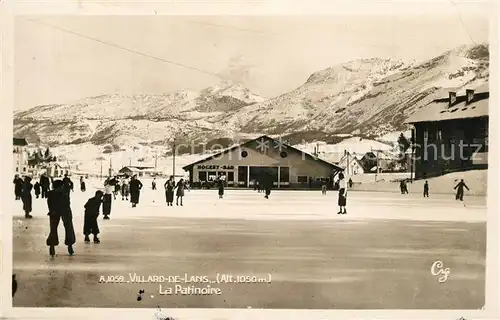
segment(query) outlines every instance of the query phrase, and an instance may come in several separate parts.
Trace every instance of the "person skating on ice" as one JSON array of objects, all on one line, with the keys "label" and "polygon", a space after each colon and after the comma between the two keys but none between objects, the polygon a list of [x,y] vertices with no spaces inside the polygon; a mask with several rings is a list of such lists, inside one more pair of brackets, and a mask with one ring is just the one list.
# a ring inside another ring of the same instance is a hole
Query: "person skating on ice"
[{"label": "person skating on ice", "polygon": [[184,188],[185,188],[184,181],[181,177],[176,186],[176,204],[178,207],[179,203],[179,199],[180,201],[180,206],[183,206]]},{"label": "person skating on ice", "polygon": [[66,190],[68,193],[69,194],[74,191],[74,185],[72,181],[69,177],[68,174],[65,174],[63,180],[64,186]]},{"label": "person skating on ice", "polygon": [[175,185],[174,176],[170,176],[168,180],[164,183],[165,191],[167,206],[173,206],[174,197],[174,193]]},{"label": "person skating on ice", "polygon": [[21,198],[23,203],[23,210],[25,213],[25,218],[30,219],[32,218],[31,211],[32,213],[32,199],[31,190],[33,189],[33,185],[31,183],[31,177],[27,176],[26,176],[22,186],[21,194]]},{"label": "person skating on ice", "polygon": [[122,180],[121,187],[121,192],[122,200],[129,200],[129,189],[128,178],[126,177]]},{"label": "person skating on ice", "polygon": [[85,192],[86,190],[86,184],[84,180],[84,178],[82,175],[80,178],[80,186],[81,192]]},{"label": "person skating on ice", "polygon": [[24,182],[22,178],[17,174],[16,173],[14,180],[13,179],[15,195],[15,200],[21,200],[22,192],[22,187]]},{"label": "person skating on ice", "polygon": [[39,199],[41,192],[41,186],[39,182],[38,181],[34,184],[34,188],[36,199]]},{"label": "person skating on ice", "polygon": [[456,200],[464,201],[463,200],[464,192],[464,188],[468,190],[468,191],[470,190],[466,184],[465,183],[463,179],[461,179],[461,180],[454,188],[456,191]]},{"label": "person skating on ice", "polygon": [[40,176],[41,193],[41,197],[43,198],[47,198],[47,194],[50,189],[51,182],[47,174],[48,173],[43,173],[41,177]]},{"label": "person skating on ice", "polygon": [[424,186],[423,196],[428,198],[429,196],[429,186],[428,181],[425,181]]},{"label": "person skating on ice", "polygon": [[65,189],[63,181],[59,180],[54,180],[53,185],[53,190],[49,191],[47,195],[47,201],[49,212],[48,214],[50,223],[50,232],[46,242],[49,247],[49,253],[53,258],[55,255],[55,246],[59,246],[58,226],[61,219],[62,219],[65,232],[65,245],[67,246],[69,255],[74,255],[73,245],[75,244],[76,240],[72,219],[72,214],[69,195]]},{"label": "person skating on ice", "polygon": [[90,243],[89,235],[92,234],[93,236],[93,242],[97,244],[100,243],[100,239],[97,237],[100,232],[97,219],[98,219],[101,204],[103,199],[103,195],[104,195],[102,191],[98,190],[95,194],[96,195],[88,200],[84,207],[85,208],[83,233],[85,237],[84,241],[87,243]]},{"label": "person skating on ice", "polygon": [[136,207],[139,202],[140,193],[143,186],[142,182],[141,181],[137,179],[137,175],[133,175],[131,180],[130,183],[129,187],[130,193],[130,200],[132,204],[132,207]]},{"label": "person skating on ice", "polygon": [[112,200],[112,195],[114,191],[114,187],[111,182],[111,179],[108,178],[104,183],[105,191],[103,197],[102,205],[103,209],[102,209],[104,217],[102,218],[105,220],[110,220],[109,215],[111,214]]},{"label": "person skating on ice", "polygon": [[338,202],[339,210],[338,214],[346,214],[346,202],[347,190],[347,186],[344,174],[343,173],[339,173],[339,178],[338,185],[339,183]]},{"label": "person skating on ice", "polygon": [[152,190],[157,190],[156,185],[156,178],[153,178],[152,185]]},{"label": "person skating on ice", "polygon": [[327,183],[326,181],[322,181],[322,188],[321,186],[322,191],[322,195],[326,195],[327,191]]},{"label": "person skating on ice", "polygon": [[216,181],[217,187],[218,187],[218,191],[219,199],[223,199],[224,193],[224,187],[225,187],[224,183],[224,179],[221,178],[221,176],[219,176]]}]

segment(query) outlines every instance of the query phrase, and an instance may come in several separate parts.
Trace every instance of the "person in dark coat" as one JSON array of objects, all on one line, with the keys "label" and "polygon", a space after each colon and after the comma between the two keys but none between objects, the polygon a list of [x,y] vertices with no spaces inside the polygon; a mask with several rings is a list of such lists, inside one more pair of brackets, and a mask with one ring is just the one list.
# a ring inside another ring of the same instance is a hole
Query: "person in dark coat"
[{"label": "person in dark coat", "polygon": [[37,199],[40,197],[41,189],[40,183],[37,181],[34,186],[35,195]]},{"label": "person in dark coat", "polygon": [[348,183],[348,187],[351,188],[352,188],[353,184],[353,182],[351,178],[349,178]]},{"label": "person in dark coat", "polygon": [[424,186],[423,196],[425,197],[429,197],[429,186],[428,181],[425,181]]},{"label": "person in dark coat", "polygon": [[271,177],[268,175],[266,175],[263,180],[263,187],[265,191],[265,198],[268,199],[270,195],[273,183]]},{"label": "person in dark coat", "polygon": [[85,192],[86,190],[86,184],[84,180],[84,178],[82,175],[80,178],[80,186],[81,192]]},{"label": "person in dark coat", "polygon": [[464,192],[464,188],[468,190],[468,191],[470,190],[466,184],[465,183],[463,179],[461,179],[461,180],[454,188],[456,191],[456,200],[464,201],[463,200]]},{"label": "person in dark coat", "polygon": [[140,180],[138,180],[136,175],[134,175],[131,180],[130,183],[130,198],[132,205],[132,207],[136,207],[139,202],[140,192],[143,186],[143,185]]},{"label": "person in dark coat", "polygon": [[33,188],[30,177],[25,177],[24,184],[23,182],[22,189],[21,197],[23,204],[23,209],[25,213],[25,218],[31,219],[33,217],[29,214],[32,212],[32,198],[31,191]]},{"label": "person in dark coat", "polygon": [[344,174],[343,173],[339,173],[339,182],[338,180],[339,186],[338,201],[338,205],[340,209],[338,213],[339,214],[346,214],[346,205],[347,187]]},{"label": "person in dark coat", "polygon": [[156,183],[156,178],[154,178],[152,182],[152,190],[157,190]]},{"label": "person in dark coat", "polygon": [[218,177],[217,180],[218,191],[219,199],[223,199],[224,193],[225,181],[220,177]]},{"label": "person in dark coat", "polygon": [[63,180],[64,187],[68,195],[72,192],[74,191],[74,185],[72,181],[69,177],[68,174],[65,174]]},{"label": "person in dark coat", "polygon": [[41,194],[42,199],[45,198],[47,198],[47,194],[50,189],[50,185],[51,183],[46,173],[43,173],[41,177],[40,176]]},{"label": "person in dark coat", "polygon": [[49,235],[45,243],[49,246],[49,253],[53,258],[55,255],[55,246],[59,246],[58,226],[61,219],[62,219],[65,232],[65,244],[68,248],[68,252],[70,255],[74,255],[73,245],[75,244],[76,240],[72,219],[72,214],[69,194],[65,189],[64,182],[60,180],[54,180],[53,185],[53,190],[49,191],[47,197],[47,202],[49,211],[50,231]]},{"label": "person in dark coat", "polygon": [[322,195],[326,195],[327,193],[327,182],[325,179],[323,182],[322,180],[322,185],[321,187],[322,191]]},{"label": "person in dark coat", "polygon": [[20,176],[16,174],[14,180],[13,179],[15,195],[15,200],[21,200],[22,195],[22,191],[23,183],[24,183],[23,179],[19,177]]},{"label": "person in dark coat", "polygon": [[180,200],[180,206],[183,206],[184,189],[185,187],[184,180],[181,178],[178,182],[176,186],[177,189],[176,194],[176,205],[179,205],[179,198]]},{"label": "person in dark coat", "polygon": [[102,191],[98,190],[95,194],[95,196],[89,199],[85,205],[84,222],[83,233],[85,237],[85,243],[90,243],[89,235],[93,233],[93,242],[97,244],[101,242],[97,237],[100,232],[98,225],[97,219],[99,215],[99,211],[102,201],[103,195],[104,195]]},{"label": "person in dark coat", "polygon": [[173,176],[169,176],[171,177],[164,183],[165,191],[167,206],[173,206],[174,194],[175,185],[175,181]]},{"label": "person in dark coat", "polygon": [[18,282],[17,284],[16,276],[14,273],[12,276],[12,297],[14,297],[16,292],[17,292]]}]

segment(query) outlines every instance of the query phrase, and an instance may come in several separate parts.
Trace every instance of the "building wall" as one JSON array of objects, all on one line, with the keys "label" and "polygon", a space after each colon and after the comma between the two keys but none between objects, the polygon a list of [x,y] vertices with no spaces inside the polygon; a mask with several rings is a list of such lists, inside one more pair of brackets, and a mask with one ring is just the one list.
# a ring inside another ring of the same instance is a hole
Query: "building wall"
[{"label": "building wall", "polygon": [[422,178],[445,174],[445,173],[470,169],[487,167],[488,147],[488,117],[464,119],[446,121],[419,123],[415,124],[415,140],[417,145],[415,149],[415,178],[419,179]]},{"label": "building wall", "polygon": [[[303,157],[300,153],[289,150],[283,149],[287,154],[286,158],[282,158],[279,150],[275,148],[270,144],[270,148],[262,152],[257,149],[257,143],[246,147],[241,147],[210,160],[194,165],[191,173],[193,182],[199,182],[199,171],[214,172],[224,172],[227,174],[232,171],[234,176],[234,181],[240,185],[247,182],[249,173],[246,177],[238,177],[238,167],[289,167],[289,184],[285,183],[281,183],[281,185],[309,184],[306,182],[299,182],[299,177],[304,181],[305,176],[308,181],[310,177],[314,180],[321,178],[331,178],[334,173],[332,167],[324,163]],[[245,151],[249,155],[242,157],[241,153]],[[211,166],[220,166],[218,167],[209,167]]]},{"label": "building wall", "polygon": [[28,160],[27,147],[25,146],[13,146],[14,150],[13,151],[13,170],[16,174],[20,174],[20,175],[29,173],[28,172]]},{"label": "building wall", "polygon": [[347,155],[346,157],[342,158],[338,165],[345,170],[345,174],[348,175],[360,175],[365,173],[364,169],[359,161],[353,156],[349,156],[349,164],[347,164],[348,159]]}]

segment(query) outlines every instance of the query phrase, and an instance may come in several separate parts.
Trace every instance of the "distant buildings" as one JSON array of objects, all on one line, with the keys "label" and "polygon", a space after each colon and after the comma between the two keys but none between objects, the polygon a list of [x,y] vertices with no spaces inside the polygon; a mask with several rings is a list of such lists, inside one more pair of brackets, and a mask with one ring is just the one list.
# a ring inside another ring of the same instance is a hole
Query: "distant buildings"
[{"label": "distant buildings", "polygon": [[365,173],[365,169],[361,161],[362,157],[361,155],[355,153],[345,152],[345,154],[340,160],[337,165],[340,167],[344,169],[344,173],[348,175],[348,176],[364,174]]},{"label": "distant buildings", "polygon": [[14,170],[15,174],[23,175],[28,173],[28,153],[27,149],[28,143],[25,138],[13,138],[13,160]]},{"label": "distant buildings", "polygon": [[415,153],[414,158],[416,179],[440,175],[450,172],[479,168],[488,168],[488,134],[489,112],[489,88],[487,83],[474,90],[467,89],[464,95],[458,96],[456,92],[450,92],[447,98],[437,99],[412,116],[408,122],[414,126]]},{"label": "distant buildings", "polygon": [[119,174],[125,174],[129,176],[137,175],[138,177],[142,177],[146,175],[148,175],[152,176],[156,174],[154,167],[144,166],[125,166],[118,171]]}]

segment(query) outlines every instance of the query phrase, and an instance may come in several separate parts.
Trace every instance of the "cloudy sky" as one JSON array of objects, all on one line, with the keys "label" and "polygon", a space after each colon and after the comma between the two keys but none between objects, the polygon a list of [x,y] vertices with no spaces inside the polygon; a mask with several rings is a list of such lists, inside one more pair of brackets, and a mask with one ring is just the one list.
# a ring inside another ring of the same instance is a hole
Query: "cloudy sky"
[{"label": "cloudy sky", "polygon": [[460,45],[488,41],[487,6],[478,2],[461,3],[448,1],[436,1],[425,6],[425,12],[417,6],[403,5],[375,15],[360,11],[356,14],[309,16],[256,16],[246,17],[212,16],[28,16],[15,18],[15,109],[24,109],[43,104],[66,103],[87,97],[110,93],[137,94],[159,94],[183,89],[199,90],[227,79],[242,83],[258,94],[270,97],[292,90],[306,81],[310,73],[350,60],[375,57],[409,60],[421,60],[433,57]]}]

